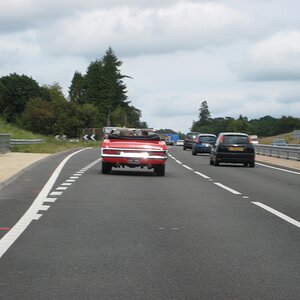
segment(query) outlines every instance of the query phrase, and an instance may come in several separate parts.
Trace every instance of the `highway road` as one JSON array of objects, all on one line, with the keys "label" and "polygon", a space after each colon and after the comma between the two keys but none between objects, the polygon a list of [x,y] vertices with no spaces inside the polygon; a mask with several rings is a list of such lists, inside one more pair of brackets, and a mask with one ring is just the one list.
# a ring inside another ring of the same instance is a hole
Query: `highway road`
[{"label": "highway road", "polygon": [[116,169],[109,175],[100,174],[99,150],[91,149],[54,155],[34,166],[0,191],[0,299],[300,299],[300,172],[258,164],[253,169],[237,165],[210,166],[207,155],[192,156],[191,151],[183,151],[181,147],[169,147],[170,157],[167,162],[166,177],[155,176],[153,171],[136,169]]}]

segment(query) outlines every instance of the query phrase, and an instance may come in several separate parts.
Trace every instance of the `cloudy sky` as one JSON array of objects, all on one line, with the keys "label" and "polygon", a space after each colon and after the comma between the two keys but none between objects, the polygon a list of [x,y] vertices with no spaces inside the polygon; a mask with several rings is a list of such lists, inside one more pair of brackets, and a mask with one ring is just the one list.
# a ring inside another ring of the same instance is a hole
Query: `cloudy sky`
[{"label": "cloudy sky", "polygon": [[197,120],[200,106],[203,101],[207,101],[212,117],[237,117],[241,114],[251,119],[270,115],[278,118],[285,114],[300,118],[300,0],[290,0],[145,0],[0,0],[0,76],[8,75],[15,72],[29,76],[38,81],[40,85],[57,82],[63,87],[66,97],[75,70],[85,73],[90,62],[101,58],[110,45],[123,63],[121,72],[134,78],[126,80],[128,96],[134,106],[142,110],[142,120],[152,127],[159,128],[170,128],[186,133],[191,126],[193,120]]}]

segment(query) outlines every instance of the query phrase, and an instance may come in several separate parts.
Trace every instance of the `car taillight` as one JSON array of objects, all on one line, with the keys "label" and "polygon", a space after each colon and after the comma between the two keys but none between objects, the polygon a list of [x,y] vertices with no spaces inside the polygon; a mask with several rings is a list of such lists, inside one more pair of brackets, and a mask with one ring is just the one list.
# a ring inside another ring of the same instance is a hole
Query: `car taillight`
[{"label": "car taillight", "polygon": [[164,157],[165,156],[165,152],[161,151],[160,152],[156,151],[152,151],[154,152],[149,152],[149,155],[152,156],[159,156]]},{"label": "car taillight", "polygon": [[248,136],[248,143],[251,144],[252,144],[252,141],[250,136]]},{"label": "car taillight", "polygon": [[223,134],[220,138],[220,143],[224,143],[224,136]]},{"label": "car taillight", "polygon": [[120,150],[106,149],[104,149],[103,152],[104,154],[115,155],[119,155],[120,154]]}]

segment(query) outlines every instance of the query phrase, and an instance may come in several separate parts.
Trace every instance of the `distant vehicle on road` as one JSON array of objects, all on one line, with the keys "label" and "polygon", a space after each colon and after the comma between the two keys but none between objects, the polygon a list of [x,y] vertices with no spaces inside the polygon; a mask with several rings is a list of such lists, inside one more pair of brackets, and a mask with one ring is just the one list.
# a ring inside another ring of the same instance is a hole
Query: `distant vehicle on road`
[{"label": "distant vehicle on road", "polygon": [[168,152],[166,143],[162,140],[156,132],[150,129],[121,128],[113,127],[105,127],[103,130],[106,135],[101,147],[102,167],[102,174],[108,174],[114,168],[128,167],[133,168],[140,167],[142,168],[153,169],[157,176],[165,176],[165,164],[168,157]]},{"label": "distant vehicle on road", "polygon": [[159,135],[161,139],[163,139],[165,141],[167,145],[171,145],[174,146],[178,140],[179,139],[179,135],[177,134],[164,133],[160,133]]},{"label": "distant vehicle on road", "polygon": [[178,146],[183,146],[184,142],[184,140],[178,140],[176,144]]},{"label": "distant vehicle on road", "polygon": [[210,153],[211,148],[213,144],[215,144],[217,138],[216,135],[212,134],[200,134],[197,136],[192,148],[192,155],[197,155],[197,153]]},{"label": "distant vehicle on road", "polygon": [[225,133],[220,133],[214,146],[212,146],[210,154],[210,164],[217,166],[221,163],[243,163],[244,166],[255,167],[255,152],[253,144],[251,142],[250,138],[247,134],[243,133],[227,132],[223,132]]},{"label": "distant vehicle on road", "polygon": [[287,142],[283,139],[275,139],[272,141],[272,145],[275,146],[287,146]]},{"label": "distant vehicle on road", "polygon": [[198,132],[189,132],[191,133],[187,133],[185,137],[183,146],[183,150],[190,149],[192,149],[193,145],[198,134],[201,134]]},{"label": "distant vehicle on road", "polygon": [[259,144],[259,140],[257,135],[250,135],[250,137],[252,144]]}]

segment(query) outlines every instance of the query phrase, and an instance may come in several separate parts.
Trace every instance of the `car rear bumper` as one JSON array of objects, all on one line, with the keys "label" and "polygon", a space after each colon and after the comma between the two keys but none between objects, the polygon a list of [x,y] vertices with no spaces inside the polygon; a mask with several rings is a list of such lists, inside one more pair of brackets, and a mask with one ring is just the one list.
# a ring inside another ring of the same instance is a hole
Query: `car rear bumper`
[{"label": "car rear bumper", "polygon": [[184,148],[187,148],[192,149],[194,143],[191,141],[185,141],[183,145]]},{"label": "car rear bumper", "polygon": [[216,160],[220,161],[218,162],[238,163],[254,162],[255,160],[255,154],[248,154],[240,153],[242,154],[233,153],[235,154],[229,153],[218,153],[216,156]]},{"label": "car rear bumper", "polygon": [[165,164],[166,160],[167,159],[156,159],[136,158],[132,157],[128,158],[122,157],[124,158],[117,157],[119,158],[109,157],[102,157],[103,162],[107,163],[123,165],[129,166],[132,165],[140,166],[155,165],[161,165]]},{"label": "car rear bumper", "polygon": [[211,147],[212,146],[204,146],[202,147],[194,147],[194,150],[198,153],[210,153]]}]

